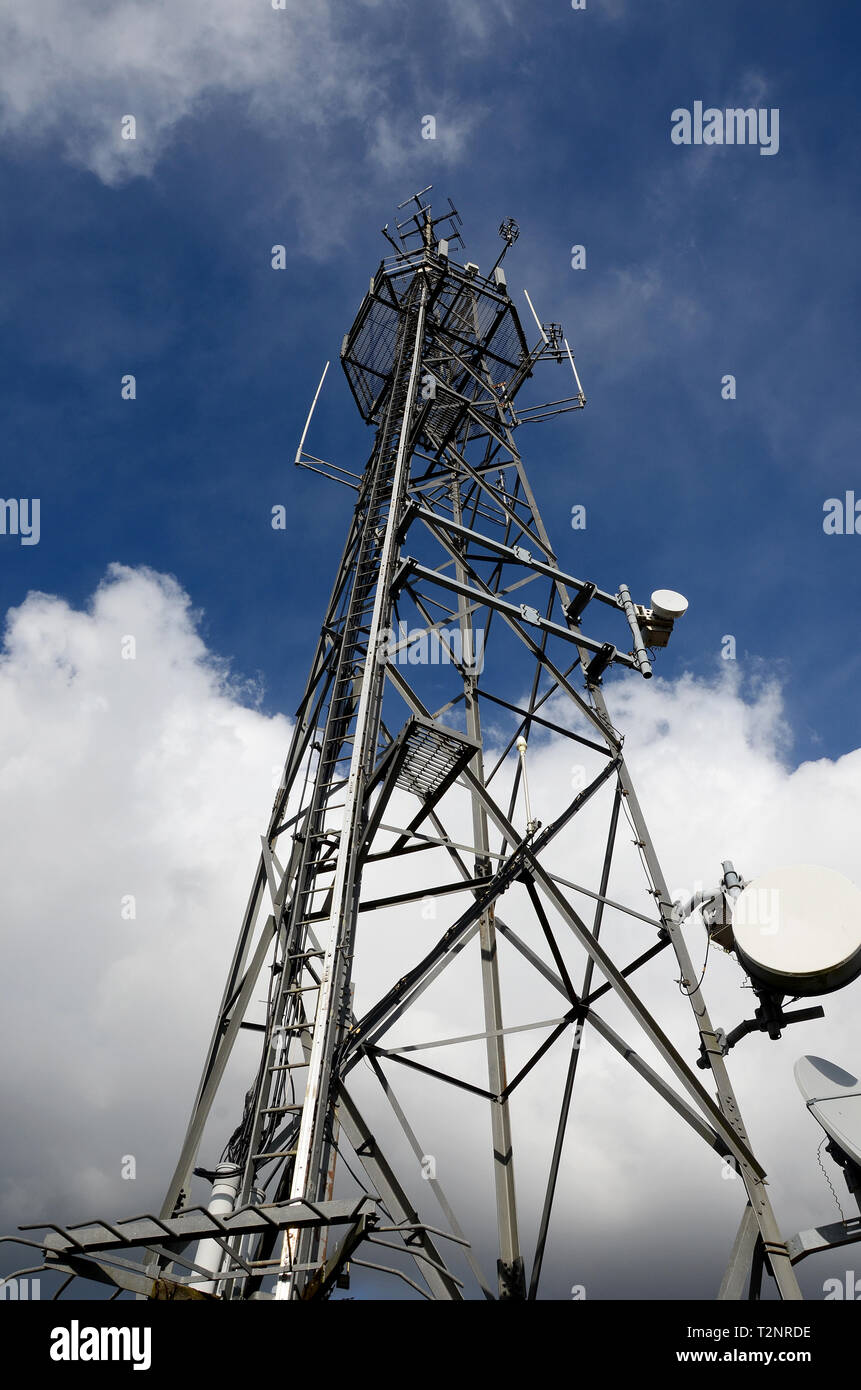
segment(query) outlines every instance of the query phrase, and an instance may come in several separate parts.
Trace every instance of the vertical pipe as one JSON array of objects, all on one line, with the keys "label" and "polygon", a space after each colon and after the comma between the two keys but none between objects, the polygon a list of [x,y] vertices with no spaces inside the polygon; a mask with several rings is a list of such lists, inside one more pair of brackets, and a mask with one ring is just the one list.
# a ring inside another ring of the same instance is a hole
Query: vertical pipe
[{"label": "vertical pipe", "polygon": [[633,653],[637,662],[638,668],[645,678],[650,678],[652,674],[652,667],[643,640],[634,605],[627,585],[619,584],[618,600],[624,610],[633,638]]},{"label": "vertical pipe", "polygon": [[[232,1163],[218,1165],[213,1183],[207,1210],[221,1219],[233,1211],[241,1180],[242,1170],[240,1166]],[[199,1242],[194,1262],[216,1275],[220,1272],[225,1259],[225,1251],[214,1238],[206,1237]],[[218,1292],[219,1279],[215,1279],[194,1285],[200,1292],[214,1294]]]}]

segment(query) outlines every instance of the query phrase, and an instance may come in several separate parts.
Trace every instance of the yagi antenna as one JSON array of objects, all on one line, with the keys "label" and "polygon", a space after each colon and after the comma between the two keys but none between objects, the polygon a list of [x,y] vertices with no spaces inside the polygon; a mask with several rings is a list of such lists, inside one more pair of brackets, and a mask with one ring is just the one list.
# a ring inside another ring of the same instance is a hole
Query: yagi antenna
[{"label": "yagi antenna", "polygon": [[400,210],[407,206],[411,202],[420,199],[423,195],[432,189],[433,185],[428,185],[417,193],[412,195],[398,205],[398,210]]}]

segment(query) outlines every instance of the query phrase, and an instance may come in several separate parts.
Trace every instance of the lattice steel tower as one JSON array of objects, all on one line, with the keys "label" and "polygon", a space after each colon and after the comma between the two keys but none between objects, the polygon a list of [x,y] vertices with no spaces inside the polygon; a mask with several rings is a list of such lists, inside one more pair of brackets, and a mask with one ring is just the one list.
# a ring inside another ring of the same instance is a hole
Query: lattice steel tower
[{"label": "lattice steel tower", "polygon": [[[536,1297],[583,1036],[593,1028],[668,1106],[668,1124],[687,1124],[719,1154],[733,1159],[749,1198],[737,1243],[746,1258],[757,1244],[784,1297],[799,1297],[797,1283],[731,1088],[726,1067],[604,697],[601,675],[616,667],[649,678],[652,651],[665,645],[675,618],[672,604],[635,605],[625,584],[610,592],[560,570],[515,442],[521,426],[586,404],[561,325],[537,322],[530,346],[501,267],[518,226],[502,223],[503,250],[488,275],[452,257],[461,224],[453,208],[435,217],[423,191],[407,203],[341,349],[341,362],[362,417],[374,430],[373,448],[361,474],[324,462],[300,448],[296,462],[356,489],[356,503],[257,866],[182,1151],[160,1216],[52,1236],[56,1255],[81,1274],[123,1248],[143,1248],[146,1272],[110,1276],[142,1294],[301,1300],[326,1295],[349,1277],[380,1293],[383,1267],[434,1299]],[[513,1107],[526,1077],[536,1086],[543,1064],[565,1049],[561,1087],[547,1088],[546,1186],[524,1257],[517,1205]],[[705,1086],[643,1004],[631,977],[666,950],[694,1011],[691,1038],[712,1084]],[[446,1191],[438,1156],[462,1124],[459,1176],[468,1194],[490,1176],[495,1194],[496,1270]],[[583,776],[557,803],[528,801],[526,738],[539,750],[548,732],[565,741]],[[630,822],[651,897],[629,906],[608,892],[620,825]],[[672,1087],[601,1015],[605,996],[621,1001],[679,1084]],[[587,882],[574,883],[559,853],[582,843],[574,828],[603,816],[602,846]],[[555,1017],[511,1023],[504,981],[515,982],[514,1003],[537,981],[559,1002]],[[546,362],[570,383],[559,400],[522,407],[520,390]],[[216,1095],[235,1103],[237,1069],[244,1071],[245,1108],[225,1146],[212,1117]],[[639,932],[637,948],[617,965],[604,944],[611,918]],[[214,1184],[207,1208],[189,1205],[194,1171]],[[539,1038],[512,1077],[505,1064],[515,1033],[518,1045]],[[480,1129],[447,1106],[447,1086],[475,1109]],[[429,1019],[434,996],[439,1017],[464,1025],[441,1038]],[[205,1131],[210,1167],[195,1170]]]}]

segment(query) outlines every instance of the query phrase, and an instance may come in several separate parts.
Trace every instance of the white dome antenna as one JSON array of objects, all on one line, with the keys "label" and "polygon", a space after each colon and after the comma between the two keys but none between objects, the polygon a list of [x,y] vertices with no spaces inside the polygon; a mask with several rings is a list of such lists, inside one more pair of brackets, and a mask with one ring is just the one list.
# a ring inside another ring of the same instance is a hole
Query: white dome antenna
[{"label": "white dome antenna", "polygon": [[636,608],[636,617],[643,640],[647,647],[660,648],[666,647],[675,622],[685,614],[688,608],[688,601],[684,596],[674,590],[658,589],[651,595],[651,608],[646,608],[639,604]]},{"label": "white dome antenna", "polygon": [[653,592],[651,599],[651,606],[653,614],[664,619],[675,621],[684,615],[688,608],[688,600],[678,592],[667,589],[660,589]]}]

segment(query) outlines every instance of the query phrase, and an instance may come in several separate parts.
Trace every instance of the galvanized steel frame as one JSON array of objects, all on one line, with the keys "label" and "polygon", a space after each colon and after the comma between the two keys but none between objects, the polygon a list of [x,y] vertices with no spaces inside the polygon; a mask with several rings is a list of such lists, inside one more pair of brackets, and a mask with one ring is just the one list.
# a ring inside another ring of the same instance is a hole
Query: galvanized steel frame
[{"label": "galvanized steel frame", "polygon": [[[327,1297],[343,1264],[382,1268],[355,1255],[378,1241],[382,1213],[389,1215],[395,1248],[414,1262],[414,1280],[398,1265],[389,1269],[431,1299],[460,1299],[464,1288],[442,1246],[463,1251],[478,1290],[485,1298],[536,1298],[539,1289],[584,1029],[589,1024],[706,1144],[736,1162],[749,1200],[724,1290],[740,1298],[740,1268],[759,1242],[783,1298],[801,1296],[669,893],[602,691],[601,674],[615,667],[651,676],[651,665],[625,584],[612,593],[560,570],[515,443],[515,430],[545,408],[529,407],[519,419],[516,395],[542,360],[564,360],[547,334],[530,350],[498,262],[490,278],[450,261],[429,206],[418,196],[408,235],[421,240],[381,262],[341,352],[359,410],[376,431],[268,825],[179,1159],[151,1240],[147,1277],[125,1274],[125,1288],[184,1288],[190,1281],[172,1270],[178,1245],[165,1238],[188,1219],[192,1173],[212,1108],[242,1028],[262,1033],[262,1050],[243,1116],[225,1152],[243,1168],[239,1211],[225,1223],[221,1297],[259,1297],[272,1278],[276,1299]],[[424,1151],[382,1065],[393,1063],[474,1093],[489,1106],[498,1242],[497,1278],[487,1278],[439,1181],[428,1182],[449,1230],[428,1227],[351,1092],[350,1075],[366,1059],[416,1159]],[[362,899],[365,866],[445,850],[460,880],[423,883],[423,897],[467,891],[472,900],[412,970],[358,1019],[350,995],[359,914],[414,900],[419,891]],[[380,1038],[478,936],[485,1032],[487,1086],[472,1084],[405,1055],[422,1047],[383,1048]],[[476,615],[485,615],[485,637],[500,622],[522,650],[519,685],[531,684],[525,708],[482,681],[472,662],[454,660],[451,698],[433,711],[380,643],[407,601],[433,641],[457,628],[463,650],[473,651]],[[574,1030],[530,1272],[525,1270],[518,1225],[510,1096],[568,1029]],[[506,810],[490,789],[516,737],[546,726],[606,760],[592,782],[548,825],[519,832],[514,820],[522,769],[515,770]],[[452,711],[463,705],[464,747],[451,783],[420,795],[417,815],[383,848],[399,731],[388,729],[386,700],[393,697],[426,728],[451,734]],[[566,998],[565,1012],[514,1079],[508,1082],[498,955],[500,938]],[[628,982],[644,964],[668,948],[680,969],[715,1091],[710,1094]],[[614,790],[597,890],[578,888],[551,871],[544,851],[605,785]],[[607,896],[622,808],[633,825],[655,907],[655,919]],[[334,1256],[320,1237],[331,1221],[334,1159],[344,1138],[363,1169],[370,1196],[359,1201]],[[622,1002],[686,1094],[676,1091],[598,1014],[595,1002],[610,991]],[[608,909],[653,926],[655,943],[619,968],[600,942]],[[498,903],[515,881],[523,882],[552,966],[499,917]],[[484,761],[482,701],[517,718],[506,749],[488,774]],[[456,787],[471,798],[472,844],[450,838],[443,821],[445,802]],[[103,1280],[105,1242],[67,1242],[67,1268],[79,1274],[98,1255]],[[582,982],[575,987],[557,931],[560,924],[586,953]],[[580,626],[612,615],[632,643],[630,652]],[[253,1021],[253,994],[268,967],[270,984],[264,1022]],[[571,727],[538,713],[550,700],[568,697]],[[413,538],[436,548],[437,565],[409,554]],[[575,889],[595,904],[588,924],[570,898]],[[540,607],[514,598],[531,585],[543,591]],[[579,394],[546,407],[582,408],[586,398]],[[299,1211],[320,1213],[319,1220],[297,1221]],[[593,990],[596,966],[607,982]]]}]

